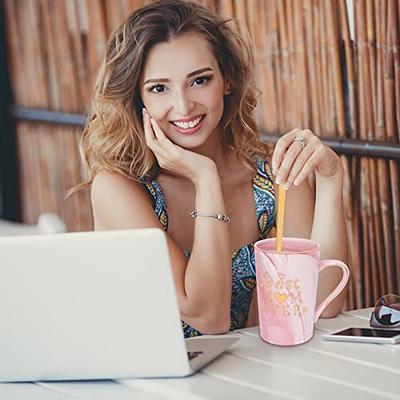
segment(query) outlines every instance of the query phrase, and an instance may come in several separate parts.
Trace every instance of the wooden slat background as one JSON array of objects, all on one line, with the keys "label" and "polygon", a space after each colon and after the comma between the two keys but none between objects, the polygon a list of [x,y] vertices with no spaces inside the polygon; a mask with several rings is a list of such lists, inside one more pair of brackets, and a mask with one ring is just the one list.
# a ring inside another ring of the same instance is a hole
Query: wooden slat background
[{"label": "wooden slat background", "polygon": [[[400,57],[399,52],[400,0],[205,0],[201,2],[227,18],[238,18],[243,35],[250,34],[255,51],[258,82],[263,93],[257,111],[260,128],[270,135],[282,134],[295,127],[309,128],[323,138],[342,137],[400,143]],[[135,0],[4,0],[6,13],[9,61],[15,104],[24,107],[83,113],[87,112],[96,72],[104,52],[107,38],[129,12],[150,1]],[[353,272],[348,298],[348,308],[371,306],[381,294],[400,291],[400,223],[399,162],[378,159],[342,157],[346,173],[344,192],[350,261]],[[65,191],[84,177],[77,150],[80,128],[28,122],[18,122],[17,127],[23,218],[25,222],[35,223],[39,214],[48,211],[56,212],[66,220],[69,231],[92,229],[92,220],[88,192],[82,192],[63,202]]]}]

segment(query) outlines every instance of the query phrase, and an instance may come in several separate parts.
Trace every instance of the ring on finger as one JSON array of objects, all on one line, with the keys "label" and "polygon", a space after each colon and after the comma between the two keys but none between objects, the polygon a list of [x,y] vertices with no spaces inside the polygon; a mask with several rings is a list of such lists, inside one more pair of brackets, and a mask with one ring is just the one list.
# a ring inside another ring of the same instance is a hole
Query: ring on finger
[{"label": "ring on finger", "polygon": [[306,144],[305,139],[305,138],[299,135],[292,141],[295,142],[299,142],[302,147],[302,150],[304,150]]}]

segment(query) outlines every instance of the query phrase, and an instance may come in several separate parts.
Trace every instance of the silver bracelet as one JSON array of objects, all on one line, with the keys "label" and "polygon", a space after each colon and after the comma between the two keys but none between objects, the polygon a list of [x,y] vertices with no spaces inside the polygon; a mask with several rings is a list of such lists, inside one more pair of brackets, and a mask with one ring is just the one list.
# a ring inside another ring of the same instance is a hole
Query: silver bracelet
[{"label": "silver bracelet", "polygon": [[199,216],[202,217],[209,217],[214,218],[220,221],[228,223],[230,222],[230,218],[227,215],[219,213],[214,214],[202,213],[195,211],[193,211],[189,214],[194,218],[195,218]]}]

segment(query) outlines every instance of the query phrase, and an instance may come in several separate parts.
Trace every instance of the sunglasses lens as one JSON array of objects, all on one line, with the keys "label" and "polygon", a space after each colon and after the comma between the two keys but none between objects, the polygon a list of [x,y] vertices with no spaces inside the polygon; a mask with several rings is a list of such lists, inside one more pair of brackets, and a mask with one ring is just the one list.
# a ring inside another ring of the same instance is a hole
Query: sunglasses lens
[{"label": "sunglasses lens", "polygon": [[375,307],[374,314],[376,320],[379,324],[387,326],[394,326],[400,324],[400,297],[396,295],[387,295],[380,298],[377,303]]}]

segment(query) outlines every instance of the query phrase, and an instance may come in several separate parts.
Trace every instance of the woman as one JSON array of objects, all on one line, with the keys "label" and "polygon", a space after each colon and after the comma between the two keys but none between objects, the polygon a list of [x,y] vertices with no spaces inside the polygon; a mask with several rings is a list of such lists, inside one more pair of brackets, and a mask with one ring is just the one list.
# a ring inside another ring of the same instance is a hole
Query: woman
[{"label": "woman", "polygon": [[[91,197],[96,230],[110,229],[158,227],[165,230],[185,336],[221,333],[257,323],[253,242],[272,233],[275,211],[274,186],[270,163],[276,177],[275,184],[282,183],[288,188],[284,235],[311,238],[321,244],[322,258],[346,258],[346,242],[342,201],[342,170],[339,157],[310,131],[292,130],[279,140],[274,150],[262,143],[253,118],[253,112],[256,105],[256,92],[254,87],[252,54],[241,37],[216,15],[199,4],[177,0],[164,0],[152,4],[133,12],[111,37],[95,89],[92,115],[82,138],[82,151],[92,186]],[[325,297],[340,280],[340,272],[328,270],[320,278],[318,301]],[[329,305],[323,316],[332,317],[340,311],[344,301],[343,293]]]}]

